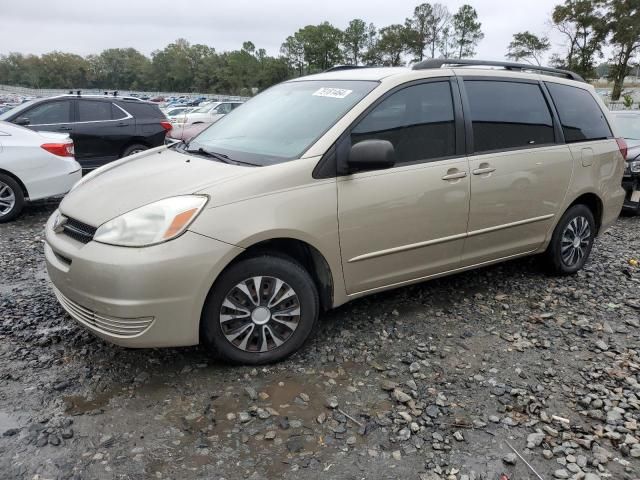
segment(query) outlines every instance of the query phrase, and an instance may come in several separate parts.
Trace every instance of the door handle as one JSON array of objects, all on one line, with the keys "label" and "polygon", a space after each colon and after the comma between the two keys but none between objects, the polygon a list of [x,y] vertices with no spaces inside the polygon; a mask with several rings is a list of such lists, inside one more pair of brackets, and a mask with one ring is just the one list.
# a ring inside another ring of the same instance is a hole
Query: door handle
[{"label": "door handle", "polygon": [[485,163],[486,164],[481,164],[480,167],[471,172],[475,175],[480,175],[494,172],[496,169],[492,167]]},{"label": "door handle", "polygon": [[70,131],[73,129],[70,127],[62,126],[58,128],[58,130],[65,131]]},{"label": "door handle", "polygon": [[459,171],[455,172],[455,171],[451,173],[447,173],[444,177],[443,175],[442,180],[454,180],[464,178],[467,176],[467,172],[463,171]]}]

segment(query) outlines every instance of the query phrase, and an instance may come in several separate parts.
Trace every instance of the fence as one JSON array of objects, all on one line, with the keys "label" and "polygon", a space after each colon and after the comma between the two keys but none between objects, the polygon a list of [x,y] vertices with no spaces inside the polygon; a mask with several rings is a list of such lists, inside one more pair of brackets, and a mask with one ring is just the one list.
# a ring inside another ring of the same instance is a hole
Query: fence
[{"label": "fence", "polygon": [[[0,84],[0,95],[11,95],[33,97],[47,97],[67,94],[71,91],[75,92],[81,90],[82,94],[89,95],[101,95],[107,92],[112,92],[116,89],[35,89],[25,87],[4,85]],[[182,96],[189,97],[204,97],[218,101],[243,101],[249,99],[246,97],[211,93],[181,92],[162,92],[156,91],[152,92],[144,91],[134,91],[139,95],[145,95],[151,97],[161,96],[166,97],[178,97]],[[118,96],[127,96],[134,92],[127,90],[118,90]]]}]

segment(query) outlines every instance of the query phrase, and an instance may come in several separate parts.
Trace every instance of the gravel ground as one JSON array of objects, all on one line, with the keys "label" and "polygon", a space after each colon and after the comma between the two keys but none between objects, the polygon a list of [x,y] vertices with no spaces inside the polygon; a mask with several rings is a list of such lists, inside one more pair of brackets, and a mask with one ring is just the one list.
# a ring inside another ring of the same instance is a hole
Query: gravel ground
[{"label": "gravel ground", "polygon": [[267,368],[230,367],[210,359],[203,348],[128,350],[105,343],[74,324],[57,303],[48,285],[42,250],[42,227],[54,204],[29,208],[24,217],[0,229],[0,478],[76,479],[263,479],[282,478],[511,480],[522,479],[640,479],[640,269],[633,260],[640,257],[640,218],[623,218],[598,240],[586,269],[574,277],[548,277],[541,271],[535,259],[521,260],[357,300],[323,316],[317,336],[297,356]]}]

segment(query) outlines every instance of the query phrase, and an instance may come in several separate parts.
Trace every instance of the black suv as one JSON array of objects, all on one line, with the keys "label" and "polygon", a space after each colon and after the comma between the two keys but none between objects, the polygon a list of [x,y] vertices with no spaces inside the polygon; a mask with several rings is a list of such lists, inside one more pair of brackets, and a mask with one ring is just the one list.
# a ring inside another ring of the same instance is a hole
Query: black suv
[{"label": "black suv", "polygon": [[0,116],[2,120],[25,126],[34,130],[42,130],[69,133],[74,142],[76,158],[84,170],[90,170],[122,157],[154,147],[163,145],[166,133],[171,129],[171,124],[156,104],[133,98],[110,96],[96,96],[64,95],[53,97],[33,100],[17,107]]}]

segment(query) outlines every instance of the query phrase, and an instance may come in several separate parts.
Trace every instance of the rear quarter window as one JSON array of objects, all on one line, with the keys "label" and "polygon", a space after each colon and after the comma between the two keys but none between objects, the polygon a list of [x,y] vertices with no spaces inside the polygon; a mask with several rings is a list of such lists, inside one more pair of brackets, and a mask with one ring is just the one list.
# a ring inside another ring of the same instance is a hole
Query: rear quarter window
[{"label": "rear quarter window", "polygon": [[584,141],[605,139],[613,136],[607,121],[600,107],[589,91],[580,88],[554,83],[547,82],[546,84],[558,112],[566,143],[572,143]]},{"label": "rear quarter window", "polygon": [[162,113],[157,105],[141,102],[134,101],[130,102],[125,102],[119,103],[117,104],[136,118],[155,119],[165,119],[164,114]]}]

